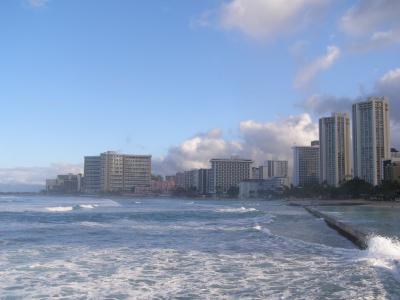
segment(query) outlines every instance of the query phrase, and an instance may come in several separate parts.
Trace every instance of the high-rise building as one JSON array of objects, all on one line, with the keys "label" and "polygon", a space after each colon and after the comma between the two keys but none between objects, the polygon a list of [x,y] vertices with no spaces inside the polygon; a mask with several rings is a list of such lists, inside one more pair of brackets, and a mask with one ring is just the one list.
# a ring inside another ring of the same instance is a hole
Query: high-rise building
[{"label": "high-rise building", "polygon": [[89,156],[85,157],[85,193],[112,192],[129,192],[144,193],[150,191],[151,185],[151,155],[129,155],[117,153],[118,152],[109,151],[97,156]]},{"label": "high-rise building", "polygon": [[84,192],[88,194],[95,194],[100,192],[101,190],[101,161],[100,156],[87,156],[85,157],[84,158]]},{"label": "high-rise building", "polygon": [[242,159],[234,157],[228,159],[211,159],[210,183],[210,193],[214,194],[217,193],[225,193],[232,187],[237,187],[241,181],[246,180],[251,178],[251,170],[253,161],[248,159]]},{"label": "high-rise building", "polygon": [[199,181],[199,177],[198,179],[199,174],[198,169],[192,169],[194,170],[184,171],[184,180],[185,182],[184,187],[186,191],[197,191],[198,189]]},{"label": "high-rise building", "polygon": [[185,176],[184,172],[180,172],[176,173],[175,177],[176,181],[176,188],[185,189]]},{"label": "high-rise building", "polygon": [[204,195],[209,194],[209,192],[210,178],[209,180],[211,170],[209,169],[199,169],[198,172],[198,181],[199,179],[198,188],[198,192],[200,195]]},{"label": "high-rise building", "polygon": [[319,184],[319,176],[320,166],[319,168],[320,160],[320,155],[319,144],[317,141],[313,141],[311,146],[295,146],[293,149],[293,186],[303,186],[315,184]]},{"label": "high-rise building", "polygon": [[343,182],[351,177],[350,143],[350,118],[348,113],[333,113],[331,117],[327,117],[319,119],[320,157],[320,183],[326,183],[332,186],[338,186]]},{"label": "high-rise building", "polygon": [[276,177],[287,178],[288,176],[288,161],[276,160],[268,160],[267,162],[266,160],[264,164],[267,168],[267,176],[266,178],[264,173],[262,179],[264,179]]},{"label": "high-rise building", "polygon": [[251,170],[251,179],[263,179],[262,174],[263,170],[263,166],[259,166],[261,167],[252,167]]},{"label": "high-rise building", "polygon": [[378,185],[383,179],[383,161],[390,159],[390,131],[389,104],[386,97],[371,97],[366,101],[353,104],[352,110],[353,126],[353,160],[354,176],[364,180],[373,185]]},{"label": "high-rise building", "polygon": [[102,192],[123,192],[124,188],[123,179],[123,155],[112,151],[108,151],[100,155],[101,159],[101,188]]}]

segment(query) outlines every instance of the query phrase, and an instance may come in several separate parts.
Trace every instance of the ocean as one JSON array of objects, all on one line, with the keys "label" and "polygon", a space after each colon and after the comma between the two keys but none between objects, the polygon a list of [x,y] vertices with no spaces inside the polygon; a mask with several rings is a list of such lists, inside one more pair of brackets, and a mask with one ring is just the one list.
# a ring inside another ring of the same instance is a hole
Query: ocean
[{"label": "ocean", "polygon": [[[289,206],[283,201],[202,200],[162,198],[129,199],[84,197],[0,196],[0,299],[234,299],[400,299],[400,243],[396,237],[397,230],[380,227],[370,239],[369,250],[360,250],[325,224],[323,220],[313,217],[301,207]],[[348,211],[332,208],[326,208],[336,215],[350,220]],[[369,212],[351,212],[368,225]],[[375,223],[380,223],[380,216],[375,214]],[[382,221],[387,220],[387,215],[382,214]]]}]

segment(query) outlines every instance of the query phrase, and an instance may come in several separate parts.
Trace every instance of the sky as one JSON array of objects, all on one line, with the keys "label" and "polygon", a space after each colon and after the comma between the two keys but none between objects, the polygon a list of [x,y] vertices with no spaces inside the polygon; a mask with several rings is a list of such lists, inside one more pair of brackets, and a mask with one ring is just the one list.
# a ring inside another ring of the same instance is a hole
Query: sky
[{"label": "sky", "polygon": [[0,190],[28,189],[59,173],[81,172],[84,155],[96,155],[107,150],[153,155],[153,172],[166,175],[180,170],[207,166],[210,158],[237,155],[251,158],[260,163],[267,159],[291,159],[291,146],[306,144],[317,137],[317,119],[334,111],[350,111],[351,103],[376,95],[389,96],[392,110],[392,145],[400,148],[400,0],[208,0],[153,0],[149,1],[115,0],[1,0],[0,5],[0,123],[2,142],[0,149]]}]

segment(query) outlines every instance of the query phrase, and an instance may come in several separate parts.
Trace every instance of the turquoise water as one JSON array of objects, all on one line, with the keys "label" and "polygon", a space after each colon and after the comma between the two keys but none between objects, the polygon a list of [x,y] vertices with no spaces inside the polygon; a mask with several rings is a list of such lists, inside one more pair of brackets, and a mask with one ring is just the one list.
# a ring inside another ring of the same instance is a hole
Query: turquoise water
[{"label": "turquoise water", "polygon": [[367,206],[362,205],[358,206],[324,206],[318,207],[318,210],[329,214],[344,222],[351,224],[358,229],[373,235],[381,235],[400,238],[400,208],[397,206],[392,206],[388,203],[386,207],[369,205]]},{"label": "turquoise water", "polygon": [[322,220],[312,217],[300,207],[288,206],[279,201],[240,201],[165,199],[111,199],[74,197],[0,197],[0,294],[2,299],[52,298],[67,299],[166,299],[170,298],[195,299],[394,299],[400,295],[400,274],[397,262],[400,257],[400,248],[396,241],[390,238],[372,237],[370,250],[359,251],[348,241],[326,226]]}]

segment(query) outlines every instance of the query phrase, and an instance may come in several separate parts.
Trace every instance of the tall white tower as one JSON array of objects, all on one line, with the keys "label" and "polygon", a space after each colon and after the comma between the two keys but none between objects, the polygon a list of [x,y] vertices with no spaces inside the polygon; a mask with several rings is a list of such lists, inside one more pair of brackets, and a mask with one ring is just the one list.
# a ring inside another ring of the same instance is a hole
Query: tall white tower
[{"label": "tall white tower", "polygon": [[374,185],[378,185],[383,179],[383,175],[382,164],[383,160],[390,159],[390,129],[389,104],[386,97],[371,97],[366,101],[353,104],[352,112],[353,124],[353,149],[354,171],[354,176],[364,180]]},{"label": "tall white tower", "polygon": [[350,118],[348,113],[333,113],[331,117],[321,118],[319,121],[320,156],[320,182],[323,183],[325,182],[332,186],[338,186],[347,179],[351,177],[350,143]]}]

